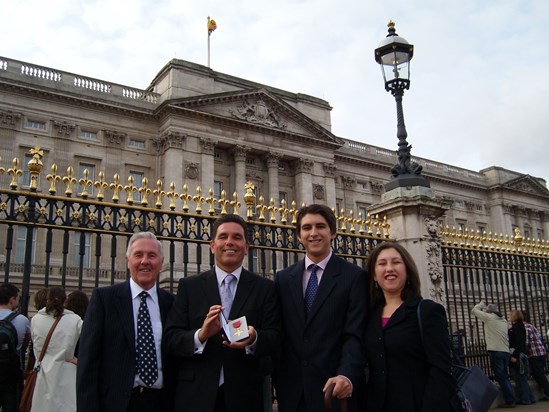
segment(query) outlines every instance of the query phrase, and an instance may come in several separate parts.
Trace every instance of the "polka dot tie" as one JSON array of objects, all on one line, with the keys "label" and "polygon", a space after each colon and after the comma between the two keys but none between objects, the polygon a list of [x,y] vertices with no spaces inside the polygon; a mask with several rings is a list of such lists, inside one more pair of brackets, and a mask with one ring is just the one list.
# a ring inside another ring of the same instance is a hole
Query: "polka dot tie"
[{"label": "polka dot tie", "polygon": [[150,315],[146,301],[149,294],[144,291],[139,294],[141,301],[138,312],[137,321],[137,345],[136,349],[138,373],[143,383],[150,387],[155,383],[158,377],[158,371],[155,344]]},{"label": "polka dot tie", "polygon": [[312,307],[318,288],[318,284],[317,271],[319,266],[315,264],[311,265],[312,271],[306,288],[305,295],[305,299],[306,313],[309,313]]}]

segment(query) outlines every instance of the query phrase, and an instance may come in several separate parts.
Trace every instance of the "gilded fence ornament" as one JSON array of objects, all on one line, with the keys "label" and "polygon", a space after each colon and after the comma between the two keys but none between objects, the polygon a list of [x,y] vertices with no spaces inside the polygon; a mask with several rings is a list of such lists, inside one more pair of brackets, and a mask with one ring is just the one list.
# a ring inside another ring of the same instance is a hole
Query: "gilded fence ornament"
[{"label": "gilded fence ornament", "polygon": [[49,194],[54,195],[56,192],[56,186],[57,182],[61,181],[62,177],[59,175],[57,175],[58,166],[54,163],[51,167],[51,173],[46,176],[46,180],[50,182]]},{"label": "gilded fence ornament", "polygon": [[196,190],[196,194],[192,199],[196,204],[195,211],[198,215],[202,213],[202,204],[205,200],[205,199],[202,195],[202,190],[200,186],[197,186]]},{"label": "gilded fence ornament", "polygon": [[339,222],[340,226],[340,231],[342,232],[346,232],[345,213],[343,208],[342,208],[339,215],[337,217],[336,215],[336,220]]},{"label": "gilded fence ornament", "polygon": [[29,151],[32,156],[32,158],[27,164],[30,175],[30,191],[37,191],[38,175],[42,172],[43,168],[43,164],[41,160],[44,154],[43,149],[42,151],[40,147],[36,146]]},{"label": "gilded fence ornament", "polygon": [[175,192],[175,187],[176,187],[174,182],[170,182],[170,191],[166,192],[166,197],[170,200],[169,207],[171,211],[175,210],[176,206],[175,200],[180,196]]},{"label": "gilded fence ornament", "polygon": [[277,213],[278,209],[275,205],[275,201],[274,198],[270,198],[270,204],[268,208],[268,210],[270,214],[270,219],[271,223],[276,223],[276,218],[275,214]]},{"label": "gilded fence ornament", "polygon": [[281,203],[281,207],[279,209],[280,216],[280,220],[282,224],[286,224],[287,222],[287,216],[289,212],[289,209],[286,208],[286,202],[283,198],[280,203]]},{"label": "gilded fence ornament", "polygon": [[364,234],[365,232],[364,226],[365,222],[364,215],[363,217],[362,212],[359,212],[358,217],[357,223],[359,224],[359,234]]},{"label": "gilded fence ornament", "polygon": [[375,223],[374,223],[377,229],[376,230],[376,235],[377,237],[381,237],[382,236],[382,232],[381,227],[382,229],[382,224],[380,223],[380,219],[378,214],[376,214],[375,217]]},{"label": "gilded fence ornament", "polygon": [[[1,166],[0,167],[0,174],[3,174],[5,172],[5,168]],[[0,156],[0,163],[2,159]]]},{"label": "gilded fence ornament", "polygon": [[109,185],[110,189],[113,190],[112,201],[116,203],[120,200],[119,194],[122,189],[123,191],[123,185],[119,184],[120,177],[118,173],[115,173],[113,177],[114,181],[114,182]]},{"label": "gilded fence ornament", "polygon": [[238,196],[237,192],[233,192],[233,199],[230,203],[230,204],[233,208],[233,214],[238,215],[239,215],[239,209],[241,205],[241,204],[238,200]]},{"label": "gilded fence ornament", "polygon": [[63,177],[63,181],[66,185],[65,194],[67,197],[71,197],[73,192],[73,185],[77,183],[77,179],[73,176],[73,169],[70,165],[67,169],[67,175]]},{"label": "gilded fence ornament", "polygon": [[350,233],[354,234],[356,230],[355,227],[356,223],[357,225],[357,221],[358,220],[354,219],[354,214],[353,210],[350,210],[349,212],[349,216],[347,219],[348,222],[350,226]]},{"label": "gilded fence ornament", "polygon": [[152,191],[153,196],[155,196],[155,207],[159,209],[162,207],[162,203],[163,197],[166,193],[162,190],[163,186],[163,181],[159,178],[156,183],[156,187],[157,188]]},{"label": "gilded fence ornament", "polygon": [[260,222],[264,222],[266,218],[265,217],[265,211],[267,208],[267,207],[264,203],[264,197],[262,196],[260,196],[258,200],[258,205],[256,205],[256,210],[258,213],[258,218]]},{"label": "gilded fence ornament", "polygon": [[214,192],[212,188],[210,188],[209,191],[209,195],[205,200],[206,204],[210,205],[209,206],[208,213],[211,217],[212,216],[215,214],[215,209],[214,205],[215,205],[217,201],[214,196]]},{"label": "gilded fence ornament", "polygon": [[140,202],[142,206],[148,206],[148,197],[151,193],[151,189],[149,188],[148,187],[148,180],[145,176],[142,180],[142,185],[138,190],[141,196],[141,202]]},{"label": "gilded fence ornament", "polygon": [[292,209],[290,209],[290,214],[292,215],[292,219],[291,223],[294,225],[297,224],[297,215],[298,211],[296,206],[297,206],[296,202],[294,201],[292,201],[291,206],[292,204]]},{"label": "gilded fence ornament", "polygon": [[88,169],[84,169],[83,173],[83,177],[78,180],[78,182],[82,188],[80,195],[83,199],[87,199],[89,195],[88,188],[93,186],[94,182],[88,178],[89,176],[89,171]]},{"label": "gilded fence ornament", "polygon": [[21,175],[22,177],[23,172],[19,167],[19,159],[15,157],[12,161],[12,167],[7,170],[7,172],[12,178],[11,182],[10,183],[10,188],[13,189],[17,189],[18,187],[18,179]]},{"label": "gilded fence ornament", "polygon": [[252,182],[249,181],[245,183],[244,187],[246,190],[244,197],[245,205],[246,203],[247,213],[247,217],[248,219],[252,219],[254,214],[253,209],[255,202],[256,197],[255,192],[255,187]]},{"label": "gilded fence ornament", "polygon": [[230,201],[226,199],[226,191],[224,190],[222,190],[220,200],[219,198],[218,203],[221,207],[221,211],[220,214],[222,215],[226,215],[227,213],[226,207],[230,204]]},{"label": "gilded fence ornament", "polygon": [[105,180],[105,175],[103,171],[98,172],[98,180],[94,182],[94,186],[98,189],[98,194],[97,192],[96,199],[101,202],[104,198],[104,190],[109,187],[109,185]]},{"label": "gilded fence ornament", "polygon": [[137,188],[134,184],[134,178],[131,174],[128,178],[128,184],[124,186],[124,190],[127,192],[127,196],[126,203],[130,205],[134,204],[134,199],[133,195],[137,192]]},{"label": "gilded fence ornament", "polygon": [[382,227],[384,232],[384,236],[387,240],[388,239],[390,238],[390,234],[389,229],[390,229],[390,225],[387,220],[387,216],[384,216],[383,219]]},{"label": "gilded fence ornament", "polygon": [[183,186],[183,191],[179,196],[183,201],[183,205],[182,209],[185,213],[186,212],[189,210],[189,206],[188,202],[192,200],[192,194],[191,196],[188,192],[188,186],[189,185],[185,184]]}]

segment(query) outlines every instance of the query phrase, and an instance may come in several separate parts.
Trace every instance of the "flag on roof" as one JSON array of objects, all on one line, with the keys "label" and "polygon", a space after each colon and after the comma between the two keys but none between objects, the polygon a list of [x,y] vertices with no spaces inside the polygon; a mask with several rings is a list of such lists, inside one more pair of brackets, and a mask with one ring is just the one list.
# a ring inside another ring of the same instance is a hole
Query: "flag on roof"
[{"label": "flag on roof", "polygon": [[217,26],[216,21],[212,19],[211,20],[209,16],[208,19],[207,27],[208,31],[208,35],[211,35],[212,32],[216,30]]}]

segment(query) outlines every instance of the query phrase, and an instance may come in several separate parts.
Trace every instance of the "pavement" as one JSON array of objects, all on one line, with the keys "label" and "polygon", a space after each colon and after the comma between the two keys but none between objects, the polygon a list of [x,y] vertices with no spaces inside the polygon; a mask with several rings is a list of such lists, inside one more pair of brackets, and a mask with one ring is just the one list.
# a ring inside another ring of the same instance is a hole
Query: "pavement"
[{"label": "pavement", "polygon": [[[516,412],[549,412],[549,402],[547,401],[539,401],[534,404],[526,405],[518,405],[513,409],[512,410]],[[489,410],[491,411],[496,410],[498,411],[509,410],[511,409],[503,408],[493,408]]]}]

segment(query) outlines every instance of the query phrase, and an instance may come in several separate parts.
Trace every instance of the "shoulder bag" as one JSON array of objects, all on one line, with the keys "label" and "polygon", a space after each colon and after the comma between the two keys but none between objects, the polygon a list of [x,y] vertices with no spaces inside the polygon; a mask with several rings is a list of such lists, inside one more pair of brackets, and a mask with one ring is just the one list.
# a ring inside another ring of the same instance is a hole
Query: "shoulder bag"
[{"label": "shoulder bag", "polygon": [[[456,412],[487,412],[498,395],[499,391],[497,387],[493,384],[480,367],[476,365],[469,367],[453,364],[452,367],[452,372],[457,382],[457,388],[456,393],[450,401],[451,405]],[[425,349],[421,312],[421,304],[423,300],[418,303],[417,312],[418,323],[421,340]]]},{"label": "shoulder bag", "polygon": [[32,399],[37,377],[37,373],[39,372],[41,367],[41,363],[44,357],[51,338],[54,331],[62,316],[62,314],[55,319],[55,320],[49,331],[41,351],[38,361],[36,365],[28,375],[25,381],[21,397],[19,408],[19,412],[30,412],[32,404]]}]

